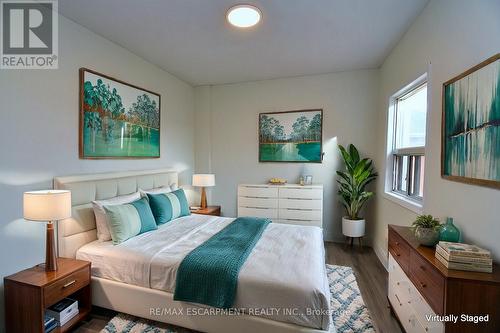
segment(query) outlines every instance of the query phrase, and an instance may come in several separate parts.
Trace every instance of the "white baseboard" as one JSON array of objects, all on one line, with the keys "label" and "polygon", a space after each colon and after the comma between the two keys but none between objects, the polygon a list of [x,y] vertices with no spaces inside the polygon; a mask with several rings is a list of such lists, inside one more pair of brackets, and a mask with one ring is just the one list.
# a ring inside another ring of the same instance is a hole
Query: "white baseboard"
[{"label": "white baseboard", "polygon": [[388,262],[387,251],[384,251],[384,249],[376,244],[374,243],[372,246],[373,249],[377,257],[387,271],[388,271]]}]

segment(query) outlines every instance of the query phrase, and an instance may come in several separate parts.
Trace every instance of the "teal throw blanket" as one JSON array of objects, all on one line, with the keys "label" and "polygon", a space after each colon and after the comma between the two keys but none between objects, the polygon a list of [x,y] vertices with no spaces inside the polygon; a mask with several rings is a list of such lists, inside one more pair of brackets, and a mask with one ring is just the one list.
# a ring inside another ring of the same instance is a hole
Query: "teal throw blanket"
[{"label": "teal throw blanket", "polygon": [[236,294],[239,271],[271,220],[251,217],[240,217],[227,226],[188,254],[181,263],[177,273],[174,300],[198,303],[220,308],[229,308],[233,305]]}]

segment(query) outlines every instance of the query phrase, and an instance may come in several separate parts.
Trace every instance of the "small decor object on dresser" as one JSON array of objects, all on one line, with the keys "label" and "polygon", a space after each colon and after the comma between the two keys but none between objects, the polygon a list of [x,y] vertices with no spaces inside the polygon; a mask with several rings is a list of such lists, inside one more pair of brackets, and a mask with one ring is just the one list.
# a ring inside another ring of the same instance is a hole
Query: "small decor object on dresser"
[{"label": "small decor object on dresser", "polygon": [[377,177],[372,164],[372,160],[368,158],[361,159],[358,151],[354,145],[350,144],[348,150],[339,144],[339,149],[345,164],[345,171],[337,171],[338,178],[337,182],[339,186],[338,192],[340,201],[346,210],[347,216],[342,217],[342,230],[344,235],[351,238],[351,242],[353,237],[363,237],[365,233],[365,220],[359,216],[360,211],[368,199],[372,197],[374,193],[369,191],[365,191],[365,187]]},{"label": "small decor object on dresser", "polygon": [[419,215],[413,223],[412,227],[415,236],[421,245],[428,246],[434,246],[438,243],[440,234],[441,226],[440,222],[431,215]]},{"label": "small decor object on dresser", "polygon": [[458,228],[453,224],[453,218],[449,217],[446,220],[446,222],[441,228],[439,239],[440,241],[455,242],[459,242],[460,240],[460,232]]},{"label": "small decor object on dresser", "polygon": [[160,95],[88,69],[80,68],[80,129],[79,148],[80,158],[88,159],[109,158],[160,158]]},{"label": "small decor object on dresser", "polygon": [[449,269],[483,272],[491,273],[493,264],[490,251],[481,248],[477,246],[460,243],[442,242],[441,240],[436,247],[435,257],[446,267]]},{"label": "small decor object on dresser", "polygon": [[323,113],[322,109],[314,109],[312,110],[306,110],[264,113],[259,113],[259,162],[307,162],[322,163],[322,117]]},{"label": "small decor object on dresser", "polygon": [[279,178],[275,177],[269,180],[269,184],[274,185],[283,185],[287,183],[287,180],[283,178]]},{"label": "small decor object on dresser", "polygon": [[500,142],[498,138],[500,134],[500,53],[499,53],[443,84],[442,155],[442,176],[450,180],[500,188]]}]

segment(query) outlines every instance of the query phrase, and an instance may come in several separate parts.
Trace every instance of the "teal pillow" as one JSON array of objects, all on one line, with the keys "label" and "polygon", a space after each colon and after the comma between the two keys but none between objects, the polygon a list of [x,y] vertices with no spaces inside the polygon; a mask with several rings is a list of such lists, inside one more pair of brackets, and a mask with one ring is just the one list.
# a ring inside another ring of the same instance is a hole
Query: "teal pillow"
[{"label": "teal pillow", "polygon": [[123,242],[128,239],[145,232],[157,229],[156,222],[148,202],[147,198],[143,198],[130,203],[119,205],[110,205],[104,206],[106,213],[106,217],[112,240],[115,245]]},{"label": "teal pillow", "polygon": [[183,189],[179,189],[170,193],[154,194],[147,194],[149,199],[149,203],[157,224],[160,225],[179,217],[184,216],[190,215],[189,207],[185,193]]}]

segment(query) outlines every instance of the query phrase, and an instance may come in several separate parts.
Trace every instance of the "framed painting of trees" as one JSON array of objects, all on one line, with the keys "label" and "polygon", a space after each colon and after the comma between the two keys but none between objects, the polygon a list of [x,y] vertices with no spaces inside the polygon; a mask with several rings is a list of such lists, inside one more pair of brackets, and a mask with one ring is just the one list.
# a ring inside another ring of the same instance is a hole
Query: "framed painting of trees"
[{"label": "framed painting of trees", "polygon": [[259,162],[285,162],[322,163],[322,127],[323,111],[319,109],[305,110],[265,113],[259,113]]},{"label": "framed painting of trees", "polygon": [[443,84],[442,147],[441,165],[442,177],[449,180],[491,187],[500,189],[500,54],[499,53]]},{"label": "framed painting of trees", "polygon": [[119,158],[160,158],[160,105],[161,99],[160,95],[88,69],[80,68],[80,115],[79,148],[80,158],[88,159]]}]

